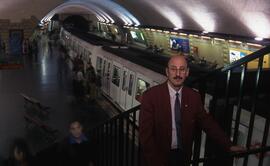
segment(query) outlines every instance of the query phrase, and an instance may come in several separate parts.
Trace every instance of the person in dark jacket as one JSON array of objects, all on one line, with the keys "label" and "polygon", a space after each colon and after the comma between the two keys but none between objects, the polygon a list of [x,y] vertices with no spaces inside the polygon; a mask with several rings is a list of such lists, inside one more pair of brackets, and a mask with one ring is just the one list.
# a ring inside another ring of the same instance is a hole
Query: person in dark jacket
[{"label": "person in dark jacket", "polygon": [[59,160],[58,165],[61,166],[93,166],[94,157],[93,152],[93,147],[90,142],[88,138],[83,132],[83,128],[80,122],[78,121],[74,121],[70,123],[70,129],[69,127],[70,135],[59,144],[59,150],[58,152],[60,157]]},{"label": "person in dark jacket", "polygon": [[142,99],[141,110],[139,120],[139,137],[141,145],[143,158],[143,166],[171,166],[188,165],[190,159],[192,154],[192,145],[196,129],[199,127],[205,131],[207,135],[222,147],[225,151],[232,152],[245,151],[244,147],[233,145],[229,138],[216,122],[204,109],[201,99],[200,94],[191,88],[184,86],[184,82],[189,74],[189,70],[187,62],[184,56],[173,56],[169,61],[166,70],[168,80],[164,83],[151,88],[144,93]]}]

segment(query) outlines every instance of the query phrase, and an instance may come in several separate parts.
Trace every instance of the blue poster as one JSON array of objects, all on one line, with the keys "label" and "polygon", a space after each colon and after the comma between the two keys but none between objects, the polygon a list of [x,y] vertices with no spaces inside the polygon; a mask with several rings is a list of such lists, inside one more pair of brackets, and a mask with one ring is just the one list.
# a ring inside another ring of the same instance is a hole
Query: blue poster
[{"label": "blue poster", "polygon": [[11,30],[10,33],[10,37],[9,41],[10,45],[10,55],[13,55],[18,56],[22,54],[22,31],[20,30]]},{"label": "blue poster", "polygon": [[184,53],[188,53],[190,52],[189,41],[188,39],[184,39],[180,38],[170,37],[170,47],[172,50],[176,50],[176,51]]}]

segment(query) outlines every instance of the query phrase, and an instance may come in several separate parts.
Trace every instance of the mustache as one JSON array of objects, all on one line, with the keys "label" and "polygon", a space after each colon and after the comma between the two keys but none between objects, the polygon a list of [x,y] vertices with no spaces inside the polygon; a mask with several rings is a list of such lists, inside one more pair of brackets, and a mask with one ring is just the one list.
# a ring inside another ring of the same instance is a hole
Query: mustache
[{"label": "mustache", "polygon": [[173,79],[182,79],[182,77],[180,76],[177,76],[173,77]]}]

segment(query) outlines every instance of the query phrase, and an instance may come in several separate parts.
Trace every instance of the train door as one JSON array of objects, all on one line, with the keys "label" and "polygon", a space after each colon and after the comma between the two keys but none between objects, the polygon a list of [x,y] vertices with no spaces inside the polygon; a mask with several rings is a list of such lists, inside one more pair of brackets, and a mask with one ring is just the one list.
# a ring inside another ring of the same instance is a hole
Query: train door
[{"label": "train door", "polygon": [[123,66],[121,76],[122,82],[121,80],[120,95],[120,99],[119,104],[125,111],[126,109],[126,102],[127,98],[128,82],[128,74],[129,74],[127,69],[124,67]]},{"label": "train door", "polygon": [[103,67],[103,59],[101,57],[97,57],[96,60],[96,67],[95,65],[96,70],[96,74],[100,76],[100,79],[103,75],[102,76],[103,73],[103,69],[102,71]]},{"label": "train door", "polygon": [[152,84],[152,80],[151,80],[148,78],[140,74],[137,74],[136,84],[135,91],[135,97],[133,99],[133,106],[139,105],[141,102],[143,92],[149,88]]},{"label": "train door", "polygon": [[127,91],[126,95],[126,99],[125,103],[126,109],[127,110],[133,107],[133,103],[134,89],[136,75],[135,74],[133,71],[128,71],[128,76],[127,87],[126,91]]},{"label": "train door", "polygon": [[107,60],[105,59],[103,59],[102,66],[101,77],[102,87],[102,91],[105,92],[105,87],[104,84],[105,86],[106,74],[106,66]]},{"label": "train door", "polygon": [[110,74],[111,66],[111,61],[104,59],[104,72],[103,79],[104,91],[109,97],[110,95],[110,78],[111,72]]},{"label": "train door", "polygon": [[114,102],[116,102],[118,105],[120,102],[120,88],[121,78],[120,80],[121,76],[121,70],[122,66],[119,64],[114,62],[112,66],[111,84],[110,91],[110,95]]}]

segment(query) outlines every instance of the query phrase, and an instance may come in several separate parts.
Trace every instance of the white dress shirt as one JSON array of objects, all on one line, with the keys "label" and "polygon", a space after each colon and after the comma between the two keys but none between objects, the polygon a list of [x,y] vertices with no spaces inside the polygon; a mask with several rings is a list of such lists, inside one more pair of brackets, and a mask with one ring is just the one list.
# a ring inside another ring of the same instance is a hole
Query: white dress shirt
[{"label": "white dress shirt", "polygon": [[176,130],[175,117],[175,113],[174,109],[175,105],[176,93],[180,94],[179,95],[180,105],[181,108],[181,104],[182,90],[182,86],[179,91],[175,91],[168,82],[168,86],[170,98],[171,109],[172,125],[172,134],[171,149],[176,149],[177,147],[177,134]]}]

